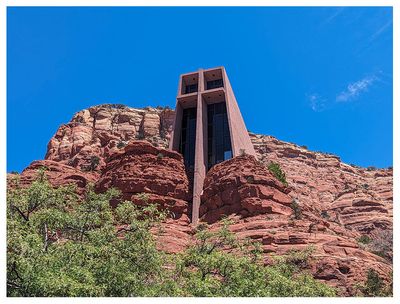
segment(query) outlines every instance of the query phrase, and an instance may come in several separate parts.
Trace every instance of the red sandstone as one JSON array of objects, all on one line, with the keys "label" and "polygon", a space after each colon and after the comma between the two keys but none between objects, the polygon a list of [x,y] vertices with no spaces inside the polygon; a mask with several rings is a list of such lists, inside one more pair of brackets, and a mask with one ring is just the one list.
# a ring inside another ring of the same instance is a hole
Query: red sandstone
[{"label": "red sandstone", "polygon": [[[270,136],[250,134],[258,159],[248,156],[239,157],[214,166],[206,176],[200,211],[201,220],[209,223],[211,229],[218,229],[222,216],[227,216],[234,222],[230,229],[240,238],[247,237],[261,242],[267,264],[271,253],[282,254],[292,249],[301,249],[311,245],[315,247],[315,256],[310,269],[314,277],[339,288],[342,295],[354,294],[354,284],[364,281],[368,268],[373,268],[383,277],[387,278],[392,268],[391,262],[372,253],[356,241],[364,233],[374,239],[392,232],[393,202],[393,173],[391,169],[367,169],[344,164],[335,155],[319,152],[313,152],[297,145],[280,141]],[[190,246],[194,230],[190,222],[190,203],[189,184],[180,154],[163,149],[168,146],[174,115],[173,110],[149,108],[142,110],[107,105],[94,107],[78,112],[69,123],[60,127],[48,145],[46,160],[34,162],[21,173],[19,179],[22,187],[32,182],[39,167],[46,166],[48,179],[55,187],[72,183],[76,185],[78,193],[84,193],[87,183],[95,183],[97,191],[103,191],[110,187],[117,187],[122,191],[123,197],[136,204],[155,203],[162,209],[169,210],[172,215],[163,225],[163,232],[158,243],[161,249],[175,253],[181,251]],[[289,187],[285,186],[273,177],[265,167],[271,161],[278,162],[286,174]],[[301,219],[296,219],[290,206],[295,198],[302,211]],[[93,155],[99,158],[99,163],[93,171],[89,171]],[[137,195],[144,192],[148,194],[145,201]],[[8,181],[15,175],[9,174]]]}]

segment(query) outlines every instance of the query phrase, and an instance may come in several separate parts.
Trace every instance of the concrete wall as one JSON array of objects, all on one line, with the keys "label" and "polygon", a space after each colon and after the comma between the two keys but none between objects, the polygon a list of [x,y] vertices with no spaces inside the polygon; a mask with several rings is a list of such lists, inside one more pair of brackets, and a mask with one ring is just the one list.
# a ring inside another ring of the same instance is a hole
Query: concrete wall
[{"label": "concrete wall", "polygon": [[192,222],[196,224],[198,222],[199,214],[199,210],[201,202],[201,195],[203,190],[203,186],[206,173],[206,164],[207,158],[205,157],[205,153],[207,144],[207,140],[205,140],[207,137],[207,105],[203,100],[201,92],[205,91],[204,90],[203,72],[200,69],[199,74],[199,79],[198,94],[197,107],[196,130],[196,139],[195,162],[194,180],[193,189],[192,218]]},{"label": "concrete wall", "polygon": [[239,108],[234,94],[232,89],[227,75],[224,68],[223,70],[224,84],[226,91],[226,96],[227,98],[226,103],[228,118],[229,126],[231,135],[232,151],[234,157],[240,155],[241,150],[244,150],[246,154],[248,154],[256,156],[256,154],[252,143],[251,142],[250,138]]},{"label": "concrete wall", "polygon": [[[227,75],[223,67],[204,70],[200,70],[196,73],[187,73],[180,76],[179,83],[176,107],[176,113],[170,145],[169,146],[171,150],[178,151],[181,131],[183,109],[189,107],[197,107],[196,128],[196,138],[195,163],[193,181],[193,185],[192,223],[197,224],[199,216],[199,211],[205,175],[206,176],[208,143],[207,124],[207,104],[219,101],[218,99],[224,98],[226,102],[228,122],[230,130],[233,157],[240,155],[242,149],[249,155],[256,155],[241,114]],[[215,73],[215,79],[222,75],[224,85],[222,88],[218,88],[211,90],[206,90],[204,74],[208,72],[207,76],[213,77],[209,73]],[[198,79],[198,93],[184,94],[184,86],[189,76],[193,81],[193,77]]]},{"label": "concrete wall", "polygon": [[169,149],[174,151],[178,151],[179,149],[180,136],[182,124],[182,117],[183,111],[182,107],[179,102],[177,102],[175,108],[175,115],[171,137],[169,145]]}]

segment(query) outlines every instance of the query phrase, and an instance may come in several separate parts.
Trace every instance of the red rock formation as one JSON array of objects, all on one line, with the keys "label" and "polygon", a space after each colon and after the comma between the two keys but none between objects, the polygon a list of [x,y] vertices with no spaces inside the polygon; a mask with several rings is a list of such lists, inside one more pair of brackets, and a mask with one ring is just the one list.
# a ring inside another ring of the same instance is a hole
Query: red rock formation
[{"label": "red rock formation", "polygon": [[156,146],[167,147],[170,133],[173,121],[173,111],[168,109],[155,109],[151,108],[141,109],[134,109],[121,105],[102,105],[92,107],[76,113],[70,122],[60,127],[48,144],[47,151],[45,159],[57,161],[85,170],[91,167],[93,161],[93,157],[98,158],[99,162],[97,169],[102,169],[105,164],[105,160],[109,155],[111,150],[117,147],[123,147],[129,140],[136,139],[145,139],[151,142]]},{"label": "red rock formation", "polygon": [[107,160],[107,164],[103,170],[102,175],[96,185],[96,189],[101,192],[111,187],[115,187],[121,190],[124,199],[133,199],[137,201],[137,194],[144,193],[152,194],[151,198],[161,202],[161,196],[166,197],[161,204],[166,205],[171,205],[172,203],[168,198],[176,200],[175,212],[182,213],[187,212],[187,206],[182,202],[188,198],[188,182],[184,166],[182,157],[179,153],[155,147],[144,141],[132,141],[120,151],[115,151]]},{"label": "red rock formation", "polygon": [[[338,157],[330,154],[310,151],[303,147],[278,140],[270,136],[250,134],[259,161],[247,156],[239,157],[214,166],[209,172],[205,182],[201,210],[202,220],[210,223],[212,229],[218,229],[222,216],[229,216],[233,221],[232,230],[241,238],[247,237],[262,242],[267,264],[271,254],[282,254],[292,249],[301,249],[311,245],[315,247],[315,258],[309,269],[315,277],[339,288],[343,295],[352,295],[355,283],[364,281],[368,268],[374,268],[385,279],[392,269],[391,262],[371,253],[371,248],[358,243],[356,239],[365,234],[378,243],[383,234],[388,239],[392,230],[393,204],[393,173],[391,169],[362,168],[342,163]],[[173,110],[150,108],[139,110],[121,106],[102,105],[78,112],[70,122],[60,127],[49,143],[45,161],[32,163],[21,175],[21,183],[27,185],[32,181],[35,169],[42,163],[49,167],[48,176],[54,187],[74,181],[82,192],[87,182],[96,182],[97,191],[103,191],[110,187],[117,187],[122,191],[123,197],[137,204],[156,203],[160,208],[169,210],[174,214],[162,225],[163,233],[159,240],[159,247],[169,252],[179,252],[191,244],[193,230],[189,222],[188,184],[181,155],[157,147],[167,147],[174,117]],[[289,187],[287,188],[274,178],[264,166],[272,161],[278,163],[286,174]],[[301,216],[296,218],[290,205],[294,199],[301,210]],[[143,139],[153,144],[148,144],[134,139]]]},{"label": "red rock formation", "polygon": [[271,262],[270,254],[283,255],[292,250],[303,250],[311,246],[314,248],[313,258],[308,267],[314,277],[324,281],[330,285],[337,287],[342,295],[355,294],[354,285],[365,280],[366,271],[370,268],[374,269],[383,277],[388,279],[388,275],[391,269],[390,263],[384,259],[367,251],[357,243],[356,239],[358,232],[347,229],[339,224],[325,220],[309,205],[298,202],[301,213],[296,215],[291,206],[293,200],[288,194],[290,190],[273,177],[266,167],[262,165],[252,156],[241,156],[216,165],[209,171],[206,179],[201,208],[201,219],[212,224],[210,229],[217,229],[220,225],[219,220],[224,216],[228,216],[234,224],[229,228],[240,238],[248,238],[260,242],[266,258],[266,263]]},{"label": "red rock formation", "polygon": [[392,169],[386,169],[362,168],[342,163],[338,157],[331,154],[309,151],[304,147],[289,143],[280,141],[270,136],[257,135],[251,134],[252,140],[260,160],[265,163],[278,162],[285,172],[289,184],[294,190],[289,194],[301,202],[317,216],[324,214],[327,220],[339,223],[348,229],[372,236],[382,230],[392,229],[393,181],[393,174]]},{"label": "red rock formation", "polygon": [[[289,194],[321,218],[321,213],[330,221],[338,222],[348,228],[372,236],[379,234],[387,229],[392,229],[392,219],[393,191],[392,170],[383,169],[375,170],[356,167],[342,163],[338,157],[330,154],[309,151],[304,147],[289,143],[280,141],[270,136],[250,134],[253,143],[258,154],[258,158],[265,163],[272,161],[279,163],[285,172],[290,186],[294,190]],[[141,138],[151,142],[154,146],[167,147],[174,117],[174,111],[167,109],[158,109],[148,108],[140,110],[123,106],[101,105],[77,112],[69,124],[61,126],[49,143],[46,159],[53,160],[88,171],[94,164],[99,173],[104,167],[106,158],[125,145],[130,139]],[[98,157],[98,165],[95,164]]]},{"label": "red rock formation", "polygon": [[161,209],[168,210],[169,216],[165,223],[162,224],[162,231],[158,242],[159,248],[171,253],[175,253],[184,250],[189,243],[191,229],[188,214],[188,204],[187,199],[189,198],[188,181],[185,171],[182,156],[178,153],[164,149],[157,148],[144,141],[133,141],[119,151],[115,151],[107,160],[107,163],[99,180],[96,185],[97,191],[101,192],[106,190],[111,187],[117,187],[122,193],[122,198],[133,202],[138,205],[156,204]]},{"label": "red rock formation", "polygon": [[[70,184],[75,185],[78,194],[83,194],[88,183],[95,183],[100,175],[95,172],[83,172],[75,168],[58,162],[47,160],[41,161],[34,161],[25,169],[22,172],[18,177],[18,183],[20,187],[25,187],[31,184],[37,177],[38,169],[43,167],[46,169],[45,173],[49,181],[54,187],[65,186]],[[10,175],[8,179],[9,181],[15,177],[15,175]]]},{"label": "red rock formation", "polygon": [[222,215],[239,214],[246,216],[250,216],[262,213],[270,213],[283,214],[288,216],[294,213],[290,207],[292,200],[287,194],[290,190],[275,178],[272,175],[265,166],[260,165],[253,156],[246,155],[235,158],[214,166],[208,173],[204,183],[204,188],[200,213],[202,220],[213,223],[221,219]]},{"label": "red rock formation", "polygon": [[312,259],[308,268],[315,278],[325,281],[326,283],[339,289],[341,295],[347,295],[354,294],[354,285],[365,280],[367,270],[371,268],[377,271],[382,278],[387,278],[391,270],[391,265],[386,260],[363,249],[355,240],[354,236],[344,230],[339,233],[328,223],[321,220],[310,219],[307,215],[298,220],[279,214],[270,214],[266,213],[251,217],[241,218],[237,216],[230,217],[234,223],[231,227],[231,231],[235,233],[239,238],[249,238],[262,243],[262,247],[266,255],[266,261],[268,264],[271,260],[271,254],[278,255],[286,254],[291,250],[303,250],[311,246],[314,250]]}]

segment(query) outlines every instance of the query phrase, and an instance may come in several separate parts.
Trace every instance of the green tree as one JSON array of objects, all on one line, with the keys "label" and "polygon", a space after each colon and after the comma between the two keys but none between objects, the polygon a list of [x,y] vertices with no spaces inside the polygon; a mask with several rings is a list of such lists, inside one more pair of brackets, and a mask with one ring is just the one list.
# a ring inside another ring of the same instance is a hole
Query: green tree
[{"label": "green tree", "polygon": [[182,254],[177,268],[178,272],[177,278],[180,289],[184,296],[220,296],[225,297],[229,296],[252,297],[256,296],[269,297],[298,296],[335,296],[335,290],[315,280],[312,276],[306,273],[292,261],[306,257],[297,253],[294,259],[285,258],[275,259],[272,266],[264,266],[260,244],[247,240],[239,242],[229,230],[229,222],[225,221],[220,230],[212,232],[205,227],[196,234],[196,244]]},{"label": "green tree", "polygon": [[278,163],[272,162],[268,165],[268,167],[269,171],[281,182],[282,182],[287,188],[288,184],[286,180],[286,175],[284,171],[283,171]]},{"label": "green tree", "polygon": [[374,269],[369,269],[367,273],[367,279],[364,283],[360,285],[356,285],[356,287],[361,293],[361,295],[369,297],[382,297],[393,296],[393,286],[392,277],[394,275],[390,272],[390,278],[391,278],[390,282],[386,283],[384,281]]},{"label": "green tree", "polygon": [[7,292],[8,296],[137,296],[154,295],[163,277],[164,254],[157,250],[150,229],[163,219],[164,215],[152,205],[139,209],[130,202],[121,203],[112,213],[109,203],[110,199],[118,196],[118,192],[112,189],[103,194],[96,194],[90,186],[83,200],[79,200],[71,187],[52,188],[46,179],[44,173],[40,172],[38,178],[29,188],[9,190],[7,200]]},{"label": "green tree", "polygon": [[229,230],[230,221],[223,221],[221,229],[212,230],[203,224],[198,227],[194,244],[178,255],[168,255],[157,249],[155,235],[162,231],[162,223],[166,218],[166,213],[159,211],[155,205],[145,203],[143,207],[136,206],[129,201],[123,202],[112,211],[109,201],[119,197],[118,191],[111,189],[105,193],[96,194],[90,185],[84,197],[77,197],[72,186],[53,188],[47,180],[44,170],[40,170],[37,179],[27,188],[20,188],[17,183],[7,194],[7,292],[8,296],[148,296],[334,296],[333,289],[313,279],[303,268],[311,253],[292,252],[287,257],[274,258],[272,266],[265,266],[259,243],[246,240],[239,241]]}]

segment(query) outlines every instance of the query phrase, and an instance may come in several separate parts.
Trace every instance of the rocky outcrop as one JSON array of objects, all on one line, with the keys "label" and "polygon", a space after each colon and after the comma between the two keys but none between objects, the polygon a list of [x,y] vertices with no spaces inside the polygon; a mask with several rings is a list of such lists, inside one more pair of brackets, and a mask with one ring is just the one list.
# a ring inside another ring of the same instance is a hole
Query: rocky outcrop
[{"label": "rocky outcrop", "polygon": [[[233,223],[230,228],[239,238],[248,238],[261,243],[265,256],[265,263],[271,263],[273,255],[283,255],[294,250],[313,249],[312,258],[306,268],[316,278],[338,289],[341,295],[351,295],[355,293],[355,284],[366,280],[366,271],[371,268],[378,272],[381,277],[389,280],[391,265],[388,261],[366,250],[358,244],[355,237],[351,232],[347,233],[345,229],[338,230],[335,226],[326,221],[304,215],[300,220],[289,216],[273,213],[265,213],[248,217],[233,215],[229,218]],[[215,229],[220,224],[216,223],[211,226]]]},{"label": "rocky outcrop", "polygon": [[266,164],[272,161],[280,164],[286,175],[288,183],[293,189],[290,195],[302,203],[304,207],[312,211],[316,216],[323,217],[328,221],[338,223],[347,229],[372,236],[379,233],[383,230],[392,230],[393,204],[393,173],[392,169],[363,168],[342,163],[336,155],[320,152],[312,152],[301,146],[281,141],[271,136],[250,134],[251,138],[259,159]]},{"label": "rocky outcrop", "polygon": [[[216,165],[209,171],[205,180],[200,213],[202,221],[210,224],[210,229],[217,229],[221,224],[221,219],[226,216],[232,220],[231,230],[241,238],[249,238],[261,242],[265,257],[265,262],[269,264],[272,254],[283,254],[291,250],[314,247],[314,258],[308,267],[313,276],[339,288],[342,295],[354,295],[354,284],[364,281],[368,268],[375,269],[382,277],[387,278],[392,268],[391,232],[393,228],[393,169],[363,168],[343,163],[338,157],[327,153],[310,151],[305,147],[281,141],[271,136],[258,135],[249,133],[257,154],[257,158],[245,155]],[[56,186],[72,183],[76,184],[79,193],[83,193],[86,185],[90,182],[96,183],[96,191],[104,191],[110,187],[121,189],[122,197],[114,205],[124,198],[139,206],[154,202],[161,209],[168,210],[171,216],[163,223],[158,242],[159,248],[172,253],[180,252],[191,245],[194,230],[190,222],[190,191],[181,155],[164,149],[168,146],[175,111],[167,109],[135,109],[119,105],[101,105],[77,112],[70,122],[60,127],[49,143],[45,161],[34,162],[19,175],[20,184],[25,186],[32,182],[38,168],[44,164],[48,169],[46,173],[51,183]],[[286,174],[287,187],[277,180],[266,167],[270,162],[278,163]],[[369,245],[360,244],[357,239],[366,234],[372,241]],[[9,174],[9,181],[15,176]]]},{"label": "rocky outcrop", "polygon": [[153,202],[160,206],[173,212],[175,218],[179,217],[187,213],[187,200],[189,199],[188,180],[186,175],[182,157],[179,153],[155,147],[144,141],[131,141],[120,151],[116,151],[107,159],[107,163],[102,172],[102,175],[96,184],[96,190],[101,193],[114,186],[121,191],[123,199],[130,200],[138,204],[149,203]]},{"label": "rocky outcrop", "polygon": [[[349,229],[353,229],[362,234],[373,236],[387,229],[392,229],[393,182],[392,178],[393,172],[389,169],[360,168],[342,163],[338,157],[327,153],[309,151],[306,147],[284,142],[270,136],[250,134],[253,143],[259,160],[266,164],[272,161],[279,163],[285,172],[292,191],[289,195],[303,204],[305,209],[309,209],[317,216],[339,223]],[[100,172],[106,165],[106,159],[111,155],[125,146],[129,140],[142,139],[150,142],[155,146],[167,148],[175,112],[169,109],[153,108],[135,109],[120,105],[100,105],[76,113],[70,122],[60,127],[49,143],[45,158],[87,171],[95,171]]]},{"label": "rocky outcrop", "polygon": [[216,165],[209,171],[205,180],[200,211],[201,219],[209,223],[213,223],[219,220],[224,216],[232,214],[239,214],[244,217],[249,216],[266,213],[283,214],[289,216],[294,212],[290,207],[292,200],[287,194],[290,190],[280,182],[263,166],[252,156],[248,155],[243,155]]},{"label": "rocky outcrop", "polygon": [[50,183],[55,187],[71,185],[75,185],[77,194],[82,194],[85,192],[86,186],[90,183],[94,184],[97,180],[99,176],[99,173],[93,172],[83,172],[75,168],[58,162],[47,160],[41,161],[34,161],[25,169],[24,169],[20,175],[10,175],[8,178],[9,182],[9,186],[13,186],[11,180],[17,178],[16,180],[20,187],[26,187],[32,183],[36,179],[40,168],[45,168],[45,174]]},{"label": "rocky outcrop", "polygon": [[61,126],[48,144],[47,151],[45,159],[58,161],[83,170],[91,169],[95,164],[97,169],[102,169],[105,165],[105,159],[111,154],[113,149],[125,146],[128,141],[134,139],[146,139],[156,146],[167,147],[174,116],[174,111],[166,108],[155,108],[135,109],[120,105],[100,105],[83,110],[75,114],[70,122]]},{"label": "rocky outcrop", "polygon": [[170,253],[176,253],[183,250],[189,245],[192,229],[190,225],[188,205],[189,197],[188,182],[182,157],[179,153],[156,147],[145,141],[131,141],[123,148],[110,155],[107,159],[101,177],[96,184],[96,191],[103,192],[111,187],[115,187],[121,191],[122,195],[121,199],[111,203],[115,206],[122,200],[128,200],[137,205],[143,206],[150,204],[155,204],[161,209],[167,211],[168,215],[167,219],[161,226],[161,231],[154,231],[158,238],[158,244],[159,248]]},{"label": "rocky outcrop", "polygon": [[303,250],[308,248],[313,250],[313,257],[306,268],[317,278],[332,286],[337,287],[342,295],[354,294],[355,283],[365,281],[366,270],[370,268],[376,270],[382,277],[387,279],[391,269],[390,263],[381,257],[371,253],[357,242],[358,232],[348,229],[339,223],[331,222],[320,215],[309,205],[303,204],[289,196],[291,190],[286,187],[271,174],[268,169],[252,156],[240,156],[214,166],[208,173],[205,181],[201,209],[201,220],[211,223],[211,229],[216,229],[220,226],[222,217],[227,215],[233,224],[229,227],[239,238],[257,241],[262,245],[266,263],[272,262],[272,255],[284,255],[293,250]]}]

